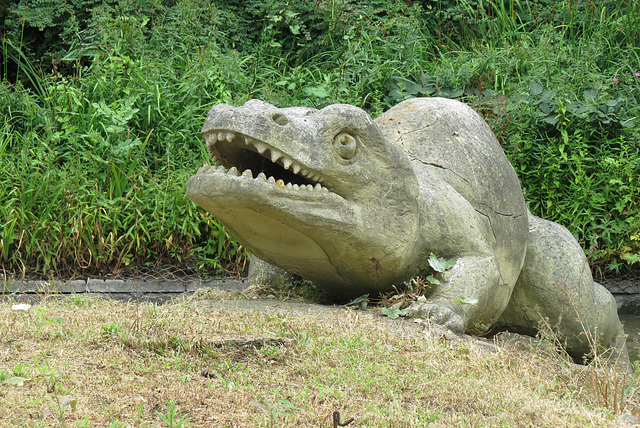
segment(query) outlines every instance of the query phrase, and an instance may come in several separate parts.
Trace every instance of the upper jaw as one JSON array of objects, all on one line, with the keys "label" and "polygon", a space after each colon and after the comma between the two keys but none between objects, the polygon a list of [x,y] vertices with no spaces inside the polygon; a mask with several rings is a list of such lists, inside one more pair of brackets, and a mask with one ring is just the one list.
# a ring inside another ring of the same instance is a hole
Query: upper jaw
[{"label": "upper jaw", "polygon": [[212,129],[203,134],[211,160],[229,170],[232,174],[275,182],[282,181],[284,186],[291,187],[306,188],[310,187],[316,190],[330,190],[330,186],[325,181],[325,177],[317,171],[312,169],[265,142],[237,132],[225,129]]}]

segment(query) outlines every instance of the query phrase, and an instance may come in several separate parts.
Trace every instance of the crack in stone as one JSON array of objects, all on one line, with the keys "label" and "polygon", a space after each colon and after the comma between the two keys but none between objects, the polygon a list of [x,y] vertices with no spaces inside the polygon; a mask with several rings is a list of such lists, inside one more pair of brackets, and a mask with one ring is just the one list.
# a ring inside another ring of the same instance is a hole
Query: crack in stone
[{"label": "crack in stone", "polygon": [[411,161],[415,161],[420,163],[424,165],[427,165],[435,167],[450,172],[455,175],[468,184],[471,185],[471,183],[464,177],[452,170],[444,166],[437,163],[426,161],[424,161],[416,157],[413,153],[407,152],[408,155]]},{"label": "crack in stone", "polygon": [[[490,211],[495,214],[504,217],[517,219],[527,215],[525,214],[503,213],[496,210],[484,203],[478,201],[478,205],[483,208],[484,208],[488,211]],[[477,208],[475,210],[481,214],[486,215]]]},{"label": "crack in stone", "polygon": [[446,169],[444,170],[448,169],[442,165],[430,162],[422,162],[425,164],[433,166],[442,169]]},{"label": "crack in stone", "polygon": [[475,211],[480,215],[485,218],[486,218],[486,220],[489,224],[490,233],[492,234],[493,240],[496,243],[498,239],[495,232],[494,227],[491,220],[491,217],[488,215],[479,210],[480,209],[475,208]]}]

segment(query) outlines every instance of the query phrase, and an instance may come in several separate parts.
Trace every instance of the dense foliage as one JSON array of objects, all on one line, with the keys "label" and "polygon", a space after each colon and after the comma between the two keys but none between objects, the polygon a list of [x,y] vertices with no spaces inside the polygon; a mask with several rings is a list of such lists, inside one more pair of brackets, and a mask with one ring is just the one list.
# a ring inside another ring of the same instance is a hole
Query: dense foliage
[{"label": "dense foliage", "polygon": [[0,60],[0,258],[5,274],[69,275],[118,273],[125,267],[162,263],[197,266],[210,274],[244,265],[244,251],[218,222],[185,199],[184,184],[207,157],[198,133],[210,106],[220,102],[239,104],[256,97],[280,106],[301,105],[320,107],[337,101],[362,106],[374,116],[407,97],[444,96],[468,102],[490,123],[519,174],[532,212],[567,226],[581,242],[597,270],[617,271],[640,261],[640,184],[634,178],[640,174],[640,2],[580,0],[515,2],[504,0],[395,1],[323,0],[154,0],[134,2],[123,0],[75,0],[61,3],[53,0],[0,0],[2,23],[2,50]]}]

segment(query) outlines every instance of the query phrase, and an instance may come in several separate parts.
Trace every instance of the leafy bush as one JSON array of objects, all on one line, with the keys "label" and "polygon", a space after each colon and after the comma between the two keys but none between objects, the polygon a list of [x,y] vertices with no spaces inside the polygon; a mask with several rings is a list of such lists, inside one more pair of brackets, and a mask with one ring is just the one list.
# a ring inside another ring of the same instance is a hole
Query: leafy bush
[{"label": "leafy bush", "polygon": [[74,0],[51,13],[51,0],[1,3],[0,12],[3,17],[0,98],[0,181],[4,190],[1,196],[0,253],[4,270],[31,274],[119,272],[124,266],[157,262],[196,265],[213,273],[245,261],[241,247],[220,224],[184,198],[184,182],[208,156],[198,135],[208,109],[218,102],[240,104],[251,98],[260,98],[280,106],[299,105],[319,107],[338,102],[359,105],[375,115],[412,96],[442,96],[466,101],[487,119],[519,173],[529,206],[534,213],[567,226],[576,235],[597,269],[617,271],[640,260],[639,188],[640,86],[640,3],[632,2],[479,0],[427,2],[296,0],[282,1],[192,0],[137,2]]},{"label": "leafy bush", "polygon": [[[42,88],[42,96],[4,84],[0,85],[1,107],[5,113],[0,155],[2,160],[3,216],[1,249],[3,267],[10,272],[47,275],[53,270],[58,275],[118,272],[126,265],[162,262],[174,264],[195,264],[213,273],[225,268],[236,270],[244,256],[235,240],[212,218],[196,208],[184,195],[184,185],[188,177],[207,156],[198,136],[203,121],[191,119],[205,116],[211,105],[222,101],[231,102],[232,98],[217,64],[218,50],[182,45],[158,53],[150,48],[144,17],[118,15],[120,11],[102,4],[92,13],[95,35],[86,46],[74,45],[67,55],[77,66],[74,75],[64,77],[59,72],[45,78],[36,73],[31,63],[20,70]],[[172,60],[159,61],[165,55]]]}]

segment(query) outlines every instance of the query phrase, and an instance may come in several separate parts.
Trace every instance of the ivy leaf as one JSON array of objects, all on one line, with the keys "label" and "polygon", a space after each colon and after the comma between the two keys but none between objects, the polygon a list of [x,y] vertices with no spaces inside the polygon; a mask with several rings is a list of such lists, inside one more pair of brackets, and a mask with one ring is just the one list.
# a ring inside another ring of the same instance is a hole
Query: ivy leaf
[{"label": "ivy leaf", "polygon": [[381,313],[391,319],[396,319],[400,316],[404,316],[405,315],[410,311],[414,309],[413,305],[409,307],[404,309],[400,309],[396,307],[391,307],[389,308],[385,307],[381,307],[380,309]]},{"label": "ivy leaf", "polygon": [[454,298],[453,301],[454,303],[470,305],[474,306],[478,304],[478,299],[460,296],[459,298]]},{"label": "ivy leaf", "polygon": [[391,319],[397,319],[400,315],[401,310],[396,308],[389,308],[383,307],[381,308],[380,309],[381,313]]},{"label": "ivy leaf", "polygon": [[444,258],[440,258],[431,253],[429,260],[430,265],[435,271],[440,272],[444,272],[454,266],[457,260],[445,260]]},{"label": "ivy leaf", "polygon": [[300,30],[301,26],[299,25],[290,25],[289,28],[292,34],[297,35],[301,34],[300,33]]},{"label": "ivy leaf", "polygon": [[439,280],[432,275],[428,275],[430,276],[427,276],[426,281],[433,285],[440,285],[441,283]]}]

